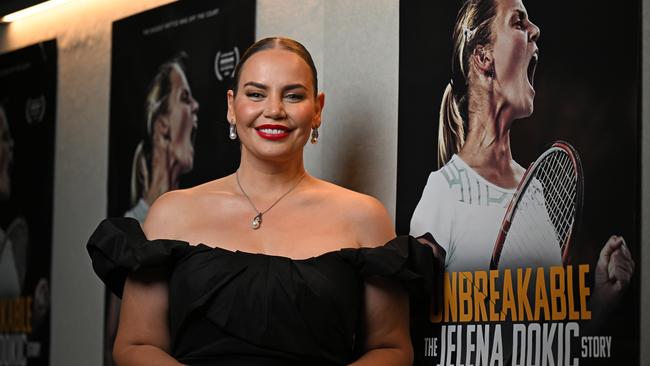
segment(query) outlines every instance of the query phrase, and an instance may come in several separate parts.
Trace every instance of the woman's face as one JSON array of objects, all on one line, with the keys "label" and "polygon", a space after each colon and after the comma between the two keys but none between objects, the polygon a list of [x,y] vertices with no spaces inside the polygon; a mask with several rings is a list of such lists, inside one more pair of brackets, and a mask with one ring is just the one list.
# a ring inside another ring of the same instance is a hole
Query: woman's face
[{"label": "woman's face", "polygon": [[14,142],[9,127],[5,112],[0,107],[0,199],[7,199],[11,192],[11,184],[10,167],[13,160],[13,148]]},{"label": "woman's face", "polygon": [[237,132],[244,149],[256,156],[267,160],[284,161],[295,158],[301,158],[304,147],[310,136],[311,129],[320,126],[320,118],[324,100],[323,94],[315,95],[311,70],[306,62],[298,55],[290,51],[279,49],[270,49],[256,53],[247,60],[241,69],[237,95],[235,96],[232,91],[228,91],[228,120],[236,123]]},{"label": "woman's face", "polygon": [[536,42],[540,34],[539,28],[529,20],[525,7],[520,0],[496,0],[497,12],[492,27],[494,42],[492,46],[495,80],[495,85],[509,107],[513,115],[512,119],[520,118],[528,116],[533,113],[533,104],[535,93],[533,85],[534,73],[537,61],[538,49]]},{"label": "woman's face", "polygon": [[185,75],[181,68],[175,65],[170,73],[171,88],[167,108],[167,113],[164,117],[167,121],[169,129],[169,149],[175,162],[179,165],[181,174],[191,170],[193,166],[194,152],[194,139],[197,126],[197,113],[199,108],[199,104],[192,96],[191,90]]}]

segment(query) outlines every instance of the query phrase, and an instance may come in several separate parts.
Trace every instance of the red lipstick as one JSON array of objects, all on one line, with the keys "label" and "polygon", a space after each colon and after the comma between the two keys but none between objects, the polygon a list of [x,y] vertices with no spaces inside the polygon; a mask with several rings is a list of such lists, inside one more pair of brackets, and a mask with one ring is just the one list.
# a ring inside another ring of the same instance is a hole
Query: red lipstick
[{"label": "red lipstick", "polygon": [[286,137],[290,134],[291,130],[287,127],[282,125],[272,124],[265,124],[255,128],[255,129],[259,136],[265,139],[275,141],[282,139]]}]

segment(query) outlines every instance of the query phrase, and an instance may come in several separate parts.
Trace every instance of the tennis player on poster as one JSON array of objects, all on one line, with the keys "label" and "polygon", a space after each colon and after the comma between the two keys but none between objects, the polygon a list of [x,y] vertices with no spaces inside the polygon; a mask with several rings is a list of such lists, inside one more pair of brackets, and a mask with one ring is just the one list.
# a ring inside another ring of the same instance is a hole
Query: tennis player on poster
[{"label": "tennis player on poster", "polygon": [[[438,153],[440,169],[431,173],[411,220],[410,233],[417,236],[427,233],[446,251],[445,270],[450,272],[484,270],[489,269],[505,213],[525,172],[524,168],[513,159],[510,142],[510,130],[516,120],[532,115],[535,92],[533,82],[538,56],[537,42],[541,31],[529,18],[521,0],[469,0],[464,2],[459,12],[453,33],[452,78],[446,88],[440,108],[439,147]],[[635,264],[623,238],[614,234],[604,243],[595,270],[595,281],[591,298],[591,306],[594,311],[602,311],[614,306],[627,286],[634,271]],[[563,264],[563,253],[556,240],[537,240],[534,253],[522,254],[505,267],[545,267]],[[531,190],[544,191],[538,180],[533,180]],[[552,220],[547,217],[538,221],[538,226],[551,225]],[[579,208],[572,214],[578,219]],[[499,268],[504,268],[503,259]]]}]

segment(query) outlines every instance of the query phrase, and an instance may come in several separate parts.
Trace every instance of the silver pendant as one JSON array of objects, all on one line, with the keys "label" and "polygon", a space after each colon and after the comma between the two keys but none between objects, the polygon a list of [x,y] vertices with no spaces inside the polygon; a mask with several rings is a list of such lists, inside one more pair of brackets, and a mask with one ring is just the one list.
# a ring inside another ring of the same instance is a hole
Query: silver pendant
[{"label": "silver pendant", "polygon": [[258,213],[254,218],[252,221],[251,225],[252,229],[256,230],[260,228],[262,221],[262,213]]}]

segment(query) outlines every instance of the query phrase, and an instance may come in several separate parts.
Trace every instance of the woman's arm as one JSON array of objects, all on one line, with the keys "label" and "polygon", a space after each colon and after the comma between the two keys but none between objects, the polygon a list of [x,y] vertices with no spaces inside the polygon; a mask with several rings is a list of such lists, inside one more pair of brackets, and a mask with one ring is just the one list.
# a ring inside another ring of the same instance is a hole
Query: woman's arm
[{"label": "woman's arm", "polygon": [[[117,365],[121,366],[136,365],[181,365],[170,354],[170,340],[168,320],[169,290],[167,272],[153,268],[145,268],[130,274],[125,284],[121,306],[119,324],[113,351],[113,357]],[[178,201],[178,194],[168,193],[159,198],[151,207],[142,228],[148,239],[169,238],[174,238],[180,224],[174,217],[182,201]]]},{"label": "woman's arm", "polygon": [[[393,281],[388,279],[374,277],[366,280],[364,287],[364,310],[362,320],[362,327],[363,333],[360,338],[363,343],[365,353],[356,361],[352,365],[360,366],[365,365],[412,365],[413,355],[409,330],[409,301],[408,296],[402,287]],[[356,206],[365,208],[363,214],[357,216],[358,240],[359,245],[363,247],[374,247],[384,244],[395,237],[395,230],[391,219],[383,205],[373,198],[368,198],[365,204]]]},{"label": "woman's arm", "polygon": [[366,365],[413,365],[413,352],[410,339],[409,328],[409,305],[408,296],[399,285],[385,279],[373,278],[366,281],[365,288],[365,305],[363,319],[363,338],[365,353],[351,365],[359,366]]},{"label": "woman's arm", "polygon": [[167,322],[168,310],[168,286],[165,278],[161,278],[161,272],[150,270],[142,270],[131,275],[127,281],[124,288],[119,325],[113,351],[113,358],[118,366],[139,365],[181,365],[169,355],[170,346],[169,331]]}]

